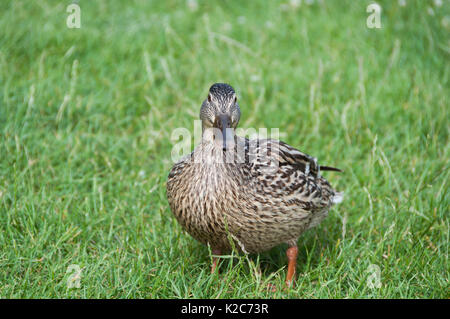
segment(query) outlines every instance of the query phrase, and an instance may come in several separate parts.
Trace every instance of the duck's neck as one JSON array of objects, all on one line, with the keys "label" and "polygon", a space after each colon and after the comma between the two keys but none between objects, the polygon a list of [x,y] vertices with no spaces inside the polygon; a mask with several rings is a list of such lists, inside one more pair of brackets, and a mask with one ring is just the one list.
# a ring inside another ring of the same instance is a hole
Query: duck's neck
[{"label": "duck's neck", "polygon": [[[222,148],[223,150],[223,138],[222,133],[219,129],[215,128],[206,128],[202,127],[202,143],[205,144],[209,143],[214,144],[215,147]],[[234,129],[230,128],[225,130],[226,138],[226,144],[227,148],[232,149],[234,146],[236,139]]]},{"label": "duck's neck", "polygon": [[215,142],[214,130],[210,128],[206,128],[202,127],[202,143],[204,144],[211,143],[215,144],[216,140]]},{"label": "duck's neck", "polygon": [[200,156],[202,163],[207,164],[214,164],[235,163],[235,140],[236,136],[232,135],[228,137],[226,150],[223,149],[223,142],[220,137],[218,138],[214,136],[214,132],[210,129],[203,130],[201,145],[198,150],[196,155]]}]

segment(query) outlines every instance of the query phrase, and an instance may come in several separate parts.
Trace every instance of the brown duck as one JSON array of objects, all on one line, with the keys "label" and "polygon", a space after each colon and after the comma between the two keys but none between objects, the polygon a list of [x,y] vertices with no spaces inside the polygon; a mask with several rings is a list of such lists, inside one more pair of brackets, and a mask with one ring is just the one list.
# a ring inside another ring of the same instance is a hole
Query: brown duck
[{"label": "brown duck", "polygon": [[[317,225],[326,217],[331,206],[342,201],[342,193],[336,192],[324,178],[320,176],[320,170],[341,171],[336,168],[318,165],[316,159],[280,141],[271,139],[246,139],[234,134],[240,118],[240,111],[234,89],[229,84],[217,83],[211,86],[208,96],[201,106],[200,117],[202,124],[202,140],[193,152],[174,165],[170,172],[167,183],[167,197],[172,211],[182,228],[199,241],[210,246],[214,256],[230,251],[233,247],[245,253],[256,253],[268,250],[281,243],[287,243],[288,268],[286,282],[288,286],[292,284],[296,266],[298,237],[305,231]],[[214,273],[217,263],[217,257],[213,257],[212,269]]]}]

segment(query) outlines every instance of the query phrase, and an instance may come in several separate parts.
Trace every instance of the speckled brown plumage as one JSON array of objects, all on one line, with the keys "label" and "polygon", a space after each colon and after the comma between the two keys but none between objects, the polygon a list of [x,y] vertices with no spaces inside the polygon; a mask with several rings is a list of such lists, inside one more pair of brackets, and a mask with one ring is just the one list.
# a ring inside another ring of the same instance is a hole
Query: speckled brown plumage
[{"label": "speckled brown plumage", "polygon": [[[297,150],[281,141],[268,139],[255,139],[251,140],[233,135],[239,119],[240,112],[234,91],[228,84],[216,84],[211,87],[208,97],[203,103],[200,115],[203,125],[203,136],[202,141],[193,152],[174,165],[169,175],[167,185],[167,197],[172,211],[178,221],[187,232],[200,242],[210,245],[213,250],[227,252],[234,246],[245,253],[255,253],[267,250],[281,243],[287,243],[294,248],[300,235],[306,230],[319,224],[326,217],[330,207],[342,199],[341,193],[337,193],[320,174],[320,170],[338,170],[333,168],[319,166],[314,158]],[[215,129],[223,130],[224,135],[218,138]],[[225,126],[231,128],[231,133],[225,130]]]}]

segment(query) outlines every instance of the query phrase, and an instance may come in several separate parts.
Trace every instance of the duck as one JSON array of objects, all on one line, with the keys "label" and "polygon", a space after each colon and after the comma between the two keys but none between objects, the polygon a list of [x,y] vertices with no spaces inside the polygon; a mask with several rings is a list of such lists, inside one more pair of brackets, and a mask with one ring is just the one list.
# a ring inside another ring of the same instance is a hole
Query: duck
[{"label": "duck", "polygon": [[326,218],[331,207],[343,200],[343,192],[336,191],[325,178],[320,175],[322,171],[343,172],[335,167],[319,165],[317,159],[277,139],[240,137],[236,133],[241,114],[235,91],[231,85],[224,83],[216,83],[211,86],[207,96],[200,107],[200,118],[202,125],[202,136],[201,141],[190,154],[183,157],[171,167],[166,186],[166,193],[170,209],[183,230],[201,243],[210,247],[212,255],[211,273],[215,273],[220,256],[234,249],[241,253],[250,254],[263,252],[284,243],[288,246],[286,253],[288,265],[285,283],[289,287],[294,286],[298,252],[297,242],[304,232],[318,225]]}]

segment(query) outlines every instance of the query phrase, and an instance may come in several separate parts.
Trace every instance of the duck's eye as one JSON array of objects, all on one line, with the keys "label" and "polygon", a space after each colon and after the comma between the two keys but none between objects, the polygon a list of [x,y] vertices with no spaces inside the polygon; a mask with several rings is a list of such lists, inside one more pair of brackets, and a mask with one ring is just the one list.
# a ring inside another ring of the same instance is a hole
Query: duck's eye
[{"label": "duck's eye", "polygon": [[234,99],[234,103],[238,102],[237,101],[237,97],[235,95]]}]

